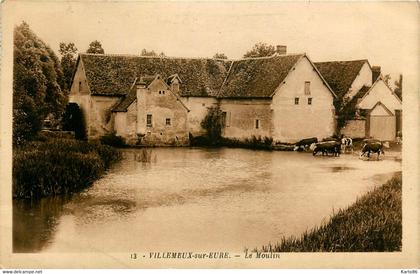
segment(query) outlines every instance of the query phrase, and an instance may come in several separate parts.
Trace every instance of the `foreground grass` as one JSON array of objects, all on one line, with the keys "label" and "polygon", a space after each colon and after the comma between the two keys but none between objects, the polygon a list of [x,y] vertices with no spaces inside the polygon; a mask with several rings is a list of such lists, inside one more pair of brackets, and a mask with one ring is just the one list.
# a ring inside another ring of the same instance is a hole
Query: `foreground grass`
[{"label": "foreground grass", "polygon": [[329,252],[355,252],[378,251],[400,251],[402,238],[402,221],[401,196],[402,180],[400,172],[385,184],[377,188],[358,199],[352,206],[333,215],[327,223],[306,232],[300,237],[295,237],[283,238],[278,244],[263,246],[261,250],[255,250],[258,252],[310,252],[318,251]]},{"label": "foreground grass", "polygon": [[113,148],[99,143],[92,143],[70,139],[51,138],[41,141],[32,142],[13,150],[13,184],[12,189],[14,198],[37,198],[65,194],[75,192],[83,189],[89,186],[104,173],[107,168],[113,163],[117,161],[121,158],[120,152]]}]

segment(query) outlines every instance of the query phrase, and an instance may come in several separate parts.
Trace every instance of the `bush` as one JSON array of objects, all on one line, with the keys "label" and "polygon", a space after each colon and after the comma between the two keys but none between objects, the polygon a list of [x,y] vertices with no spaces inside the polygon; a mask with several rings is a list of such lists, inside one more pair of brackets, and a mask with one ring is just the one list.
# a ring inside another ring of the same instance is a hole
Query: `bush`
[{"label": "bush", "polygon": [[206,116],[201,123],[201,125],[206,131],[206,138],[209,143],[209,145],[218,145],[221,140],[221,134],[223,126],[223,113],[218,105],[217,107],[210,107]]},{"label": "bush", "polygon": [[24,144],[24,143],[33,139],[42,127],[42,116],[38,110],[33,99],[25,94],[19,93],[14,93],[13,98],[13,144],[16,146]]},{"label": "bush", "polygon": [[21,198],[38,198],[75,192],[91,185],[94,180],[98,179],[109,166],[121,158],[121,154],[111,147],[102,145],[98,143],[91,143],[67,139],[62,140],[56,139],[43,142],[32,142],[18,150],[14,150],[13,161],[13,196]]},{"label": "bush", "polygon": [[81,140],[85,140],[86,138],[86,130],[85,125],[84,116],[82,111],[76,103],[69,103],[66,107],[62,120],[63,124],[63,130],[68,131],[74,131],[75,133],[75,138]]},{"label": "bush", "polygon": [[107,134],[100,137],[100,141],[102,144],[117,147],[125,147],[126,145],[124,137],[118,136],[113,132],[111,133]]}]

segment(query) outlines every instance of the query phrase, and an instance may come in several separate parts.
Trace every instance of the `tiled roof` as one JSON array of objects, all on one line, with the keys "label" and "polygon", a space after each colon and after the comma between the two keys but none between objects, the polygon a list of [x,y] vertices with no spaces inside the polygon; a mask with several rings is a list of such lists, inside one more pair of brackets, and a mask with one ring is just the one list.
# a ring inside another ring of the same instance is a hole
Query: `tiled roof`
[{"label": "tiled roof", "polygon": [[112,111],[117,112],[126,112],[128,108],[136,99],[137,94],[136,89],[137,88],[132,88],[129,93],[116,104],[112,109]]},{"label": "tiled roof", "polygon": [[138,82],[144,84],[147,88],[150,85],[157,76],[158,75],[147,75],[143,76],[140,76]]},{"label": "tiled roof", "polygon": [[352,61],[344,61],[322,62],[318,62],[314,63],[324,78],[339,98],[343,98],[348,91],[361,69],[363,65],[368,60],[356,60]]},{"label": "tiled roof", "polygon": [[165,79],[171,75],[178,74],[182,82],[180,93],[181,96],[211,96],[220,89],[232,61],[227,60],[205,59],[172,58],[166,57],[154,57],[100,54],[80,54],[80,59],[83,63],[84,68],[92,95],[110,95],[119,96],[129,94],[130,86],[136,77],[143,75],[152,75],[159,74]]},{"label": "tiled roof", "polygon": [[221,89],[217,94],[217,97],[222,98],[266,98],[271,97],[276,89],[286,77],[290,71],[300,58],[304,56],[302,53],[298,55],[274,55],[270,57],[260,58],[252,58],[235,61],[229,71],[228,76]]}]

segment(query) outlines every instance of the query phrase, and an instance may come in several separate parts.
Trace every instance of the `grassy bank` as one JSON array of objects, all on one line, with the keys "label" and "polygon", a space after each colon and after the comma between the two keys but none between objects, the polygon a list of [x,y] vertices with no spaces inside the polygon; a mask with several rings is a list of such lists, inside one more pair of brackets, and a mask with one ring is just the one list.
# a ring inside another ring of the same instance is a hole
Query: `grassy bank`
[{"label": "grassy bank", "polygon": [[262,249],[256,251],[271,252],[314,252],[318,251],[329,252],[355,252],[378,251],[400,251],[402,238],[402,224],[401,195],[402,181],[401,172],[385,184],[377,188],[358,199],[352,206],[333,215],[327,223],[306,232],[300,237],[295,237],[283,238],[279,243],[262,247]]},{"label": "grassy bank", "polygon": [[95,180],[99,178],[110,165],[121,158],[120,152],[111,147],[97,143],[92,143],[70,139],[47,138],[42,141],[37,141],[28,143],[24,146],[14,149],[13,154],[13,197],[18,198],[37,198],[57,195],[75,192],[83,189],[91,185]]}]

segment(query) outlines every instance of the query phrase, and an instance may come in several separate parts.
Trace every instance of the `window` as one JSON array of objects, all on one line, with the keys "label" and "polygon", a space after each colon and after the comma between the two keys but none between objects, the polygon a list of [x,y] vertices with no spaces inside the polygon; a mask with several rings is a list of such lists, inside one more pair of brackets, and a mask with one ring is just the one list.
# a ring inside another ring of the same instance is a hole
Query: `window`
[{"label": "window", "polygon": [[152,127],[152,114],[147,114],[147,125],[148,127]]},{"label": "window", "polygon": [[312,105],[312,98],[308,98],[308,105]]},{"label": "window", "polygon": [[166,118],[166,125],[171,125],[171,119],[170,118]]},{"label": "window", "polygon": [[230,127],[231,119],[231,112],[230,111],[226,113],[226,126],[229,127]]},{"label": "window", "polygon": [[222,126],[225,127],[230,127],[231,119],[231,112],[229,112],[223,111],[222,114],[221,118],[222,120]]},{"label": "window", "polygon": [[257,119],[255,121],[255,128],[258,129],[260,128],[260,121],[261,120]]},{"label": "window", "polygon": [[304,92],[305,95],[309,95],[311,94],[310,87],[310,81],[305,81]]},{"label": "window", "polygon": [[299,98],[297,96],[295,99],[295,105],[298,105],[299,103]]},{"label": "window", "polygon": [[223,127],[227,126],[226,125],[227,112],[226,114],[226,112],[222,112],[221,118],[222,126]]},{"label": "window", "polygon": [[175,83],[175,81],[172,85],[172,90],[176,93],[180,92],[179,91],[179,83]]},{"label": "window", "polygon": [[82,83],[80,80],[79,85],[79,92],[82,92]]},{"label": "window", "polygon": [[165,91],[163,89],[162,94],[165,94]]}]

